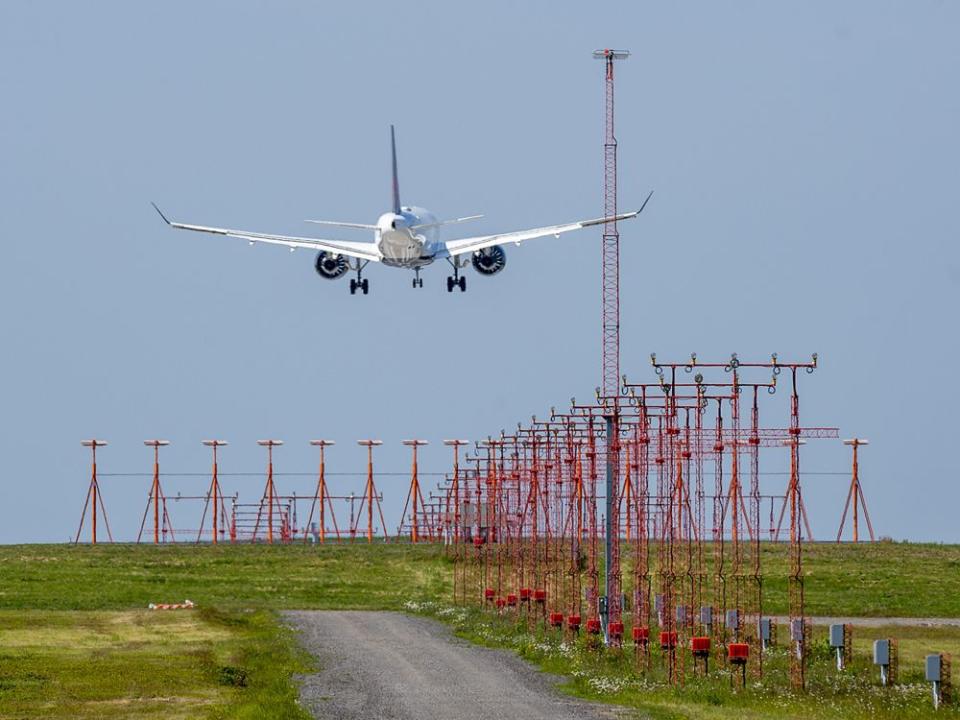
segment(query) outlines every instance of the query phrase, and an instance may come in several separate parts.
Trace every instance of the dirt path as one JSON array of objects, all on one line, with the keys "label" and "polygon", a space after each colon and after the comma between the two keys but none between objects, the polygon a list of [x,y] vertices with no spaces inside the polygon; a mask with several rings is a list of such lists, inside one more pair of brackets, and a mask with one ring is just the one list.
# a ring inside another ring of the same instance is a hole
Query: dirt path
[{"label": "dirt path", "polygon": [[518,720],[584,720],[625,717],[622,711],[561,695],[553,686],[562,679],[542,673],[509,652],[482,648],[453,637],[446,625],[424,618],[389,612],[320,611],[284,612],[285,621],[299,632],[302,645],[318,659],[322,671],[302,679],[301,701],[318,718],[340,720]]}]

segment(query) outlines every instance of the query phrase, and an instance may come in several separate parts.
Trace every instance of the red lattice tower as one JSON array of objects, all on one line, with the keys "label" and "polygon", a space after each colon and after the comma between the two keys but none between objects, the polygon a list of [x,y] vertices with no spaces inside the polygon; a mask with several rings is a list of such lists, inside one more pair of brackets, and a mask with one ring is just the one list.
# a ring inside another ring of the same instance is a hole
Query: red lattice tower
[{"label": "red lattice tower", "polygon": [[[616,220],[604,224],[602,243],[602,389],[605,396],[615,396],[619,394],[620,373],[619,362],[620,348],[619,255],[619,236]],[[614,132],[614,61],[629,58],[630,52],[604,49],[595,51],[592,56],[605,62],[605,124],[604,147],[604,218],[614,217],[617,213],[617,143]]]}]

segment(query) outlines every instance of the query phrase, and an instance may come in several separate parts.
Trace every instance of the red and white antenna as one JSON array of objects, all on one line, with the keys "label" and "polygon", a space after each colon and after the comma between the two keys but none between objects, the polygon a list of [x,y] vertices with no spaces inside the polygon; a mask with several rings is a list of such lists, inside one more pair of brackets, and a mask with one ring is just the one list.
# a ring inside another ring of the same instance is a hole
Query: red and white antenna
[{"label": "red and white antenna", "polygon": [[[604,396],[615,397],[619,395],[620,379],[620,327],[619,274],[619,236],[616,221],[604,224],[602,243],[602,380],[601,385]],[[629,58],[629,51],[604,49],[594,51],[593,58],[605,61],[605,124],[604,147],[604,217],[614,217],[617,213],[617,143],[614,131],[614,61]]]}]

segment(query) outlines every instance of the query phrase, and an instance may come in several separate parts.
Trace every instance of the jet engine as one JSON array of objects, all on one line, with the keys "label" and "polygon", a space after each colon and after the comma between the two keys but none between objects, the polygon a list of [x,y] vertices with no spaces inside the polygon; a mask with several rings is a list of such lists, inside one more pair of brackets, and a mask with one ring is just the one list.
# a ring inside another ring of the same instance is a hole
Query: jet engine
[{"label": "jet engine", "polygon": [[500,245],[496,245],[474,252],[472,256],[472,264],[475,270],[482,275],[488,276],[493,275],[501,271],[506,266],[506,254],[504,249]]},{"label": "jet engine", "polygon": [[326,279],[337,279],[349,271],[349,265],[347,259],[342,255],[335,254],[324,251],[320,251],[316,257],[315,268],[317,273]]}]

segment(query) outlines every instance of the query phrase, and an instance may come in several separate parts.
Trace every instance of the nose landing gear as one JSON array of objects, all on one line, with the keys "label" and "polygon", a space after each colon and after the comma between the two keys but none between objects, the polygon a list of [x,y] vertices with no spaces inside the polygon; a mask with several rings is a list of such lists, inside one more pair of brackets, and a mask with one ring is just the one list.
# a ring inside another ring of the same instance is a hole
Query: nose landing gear
[{"label": "nose landing gear", "polygon": [[420,268],[415,268],[415,277],[413,280],[412,286],[414,289],[423,287],[423,281],[420,277]]}]

